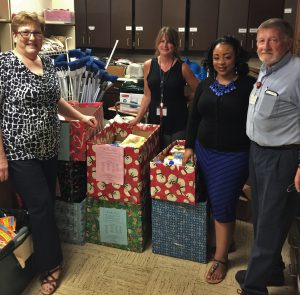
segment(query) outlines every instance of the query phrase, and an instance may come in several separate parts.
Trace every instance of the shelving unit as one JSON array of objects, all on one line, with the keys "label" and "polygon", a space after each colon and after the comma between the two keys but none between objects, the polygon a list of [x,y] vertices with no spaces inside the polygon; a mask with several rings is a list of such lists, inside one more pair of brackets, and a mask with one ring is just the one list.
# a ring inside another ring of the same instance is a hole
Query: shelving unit
[{"label": "shelving unit", "polygon": [[[0,51],[5,51],[13,49],[13,39],[11,31],[11,15],[12,15],[21,11],[34,11],[42,15],[45,9],[69,9],[70,11],[74,11],[74,0],[67,0],[63,1],[53,0],[33,0],[29,1],[19,0],[0,0]],[[48,37],[51,35],[57,35],[71,38],[68,41],[68,49],[72,49],[76,47],[75,28],[75,23],[64,23],[60,22],[54,23],[53,22],[49,23],[46,22],[45,36]]]}]

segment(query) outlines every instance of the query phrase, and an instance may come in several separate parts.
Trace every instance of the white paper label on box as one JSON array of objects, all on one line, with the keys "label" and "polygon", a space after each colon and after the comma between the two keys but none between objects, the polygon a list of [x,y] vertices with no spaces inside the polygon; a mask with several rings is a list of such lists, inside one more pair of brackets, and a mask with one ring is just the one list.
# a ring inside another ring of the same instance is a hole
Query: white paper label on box
[{"label": "white paper label on box", "polygon": [[185,32],[185,28],[183,27],[178,27],[178,32]]},{"label": "white paper label on box", "polygon": [[143,31],[143,26],[136,26],[136,31]]},{"label": "white paper label on box", "polygon": [[291,14],[292,12],[292,8],[285,8],[284,11],[285,14]]},{"label": "white paper label on box", "polygon": [[247,33],[247,29],[245,28],[239,28],[238,31],[238,33]]},{"label": "white paper label on box", "polygon": [[128,245],[127,226],[127,213],[125,209],[121,209],[111,208],[100,207],[99,218],[100,241],[106,243],[110,243],[122,245]]},{"label": "white paper label on box", "polygon": [[126,28],[126,31],[131,31],[132,30],[132,26],[126,26],[125,30]]},{"label": "white paper label on box", "polygon": [[101,144],[99,145],[93,145],[93,149],[96,155],[96,175],[95,177],[97,181],[101,181],[107,183],[112,183],[122,185],[124,184],[124,173],[125,175],[124,166],[124,149],[121,147],[114,146],[107,144]]},{"label": "white paper label on box", "polygon": [[192,32],[197,32],[197,27],[190,27],[189,31]]},{"label": "white paper label on box", "polygon": [[257,33],[257,28],[250,28],[249,31],[249,33]]},{"label": "white paper label on box", "polygon": [[94,31],[95,30],[95,26],[88,26],[88,28],[90,31]]}]

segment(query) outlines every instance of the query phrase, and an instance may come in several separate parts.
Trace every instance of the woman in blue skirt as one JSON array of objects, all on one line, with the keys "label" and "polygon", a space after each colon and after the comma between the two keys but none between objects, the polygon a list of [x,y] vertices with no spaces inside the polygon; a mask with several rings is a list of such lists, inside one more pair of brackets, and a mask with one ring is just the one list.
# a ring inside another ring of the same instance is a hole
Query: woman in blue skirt
[{"label": "woman in blue skirt", "polygon": [[184,164],[195,152],[201,175],[204,180],[214,220],[216,236],[216,252],[210,269],[206,276],[206,282],[214,284],[221,282],[226,277],[228,262],[228,252],[233,239],[236,215],[236,205],[241,191],[248,176],[248,158],[249,140],[246,134],[246,120],[249,96],[255,82],[254,78],[248,76],[249,69],[247,63],[248,55],[240,45],[239,41],[232,37],[226,36],[214,41],[209,50],[207,58],[204,63],[210,75],[200,83],[196,91],[189,117],[187,128],[186,150],[184,157]]}]

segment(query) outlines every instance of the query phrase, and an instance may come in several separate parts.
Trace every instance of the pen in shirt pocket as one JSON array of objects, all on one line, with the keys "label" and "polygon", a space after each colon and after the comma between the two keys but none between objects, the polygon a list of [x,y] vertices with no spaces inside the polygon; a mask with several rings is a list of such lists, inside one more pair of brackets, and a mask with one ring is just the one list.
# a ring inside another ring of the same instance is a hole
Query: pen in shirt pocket
[{"label": "pen in shirt pocket", "polygon": [[270,89],[267,89],[265,92],[265,94],[273,96],[278,96],[280,95],[276,92]]}]

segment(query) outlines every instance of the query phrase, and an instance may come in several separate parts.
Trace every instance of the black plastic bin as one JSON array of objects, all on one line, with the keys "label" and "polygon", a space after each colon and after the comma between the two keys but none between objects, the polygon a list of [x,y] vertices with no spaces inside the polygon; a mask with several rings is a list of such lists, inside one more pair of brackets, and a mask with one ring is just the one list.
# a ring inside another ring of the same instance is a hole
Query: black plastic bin
[{"label": "black plastic bin", "polygon": [[28,215],[25,210],[13,209],[6,210],[2,209],[4,210],[0,210],[0,216],[3,216],[3,211],[8,215],[15,215],[17,222],[17,234],[5,247],[0,250],[0,294],[7,295],[20,295],[30,282],[34,275],[35,274],[33,269],[32,260],[32,254],[26,261],[25,268],[21,267],[13,252],[17,248],[22,246],[27,237],[30,235],[30,231],[28,227]]}]

